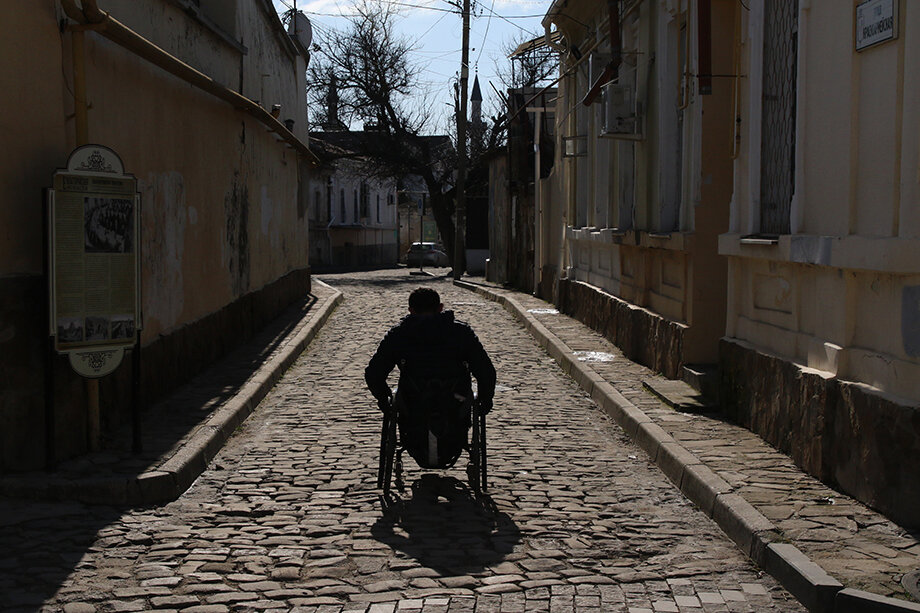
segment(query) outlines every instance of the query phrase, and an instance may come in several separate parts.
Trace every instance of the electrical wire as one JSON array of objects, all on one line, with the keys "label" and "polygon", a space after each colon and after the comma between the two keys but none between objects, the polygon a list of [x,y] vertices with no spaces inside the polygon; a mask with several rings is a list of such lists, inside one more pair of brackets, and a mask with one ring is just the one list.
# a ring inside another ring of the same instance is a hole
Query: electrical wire
[{"label": "electrical wire", "polygon": [[486,41],[491,21],[494,5],[495,0],[492,1],[489,11],[489,16],[487,21],[486,28],[485,32],[483,36],[483,41],[480,46],[479,52],[475,61],[475,64],[478,71],[478,64],[485,46]]}]

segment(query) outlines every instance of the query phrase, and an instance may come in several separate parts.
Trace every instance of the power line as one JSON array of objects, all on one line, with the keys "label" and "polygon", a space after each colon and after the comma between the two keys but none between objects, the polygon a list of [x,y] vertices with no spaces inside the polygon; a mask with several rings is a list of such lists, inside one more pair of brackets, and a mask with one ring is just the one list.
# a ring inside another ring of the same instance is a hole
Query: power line
[{"label": "power line", "polygon": [[492,15],[494,6],[494,0],[492,2],[489,11],[489,18],[488,18],[485,32],[483,36],[483,41],[480,46],[479,52],[476,59],[475,63],[478,72],[478,63],[481,57],[482,53],[484,49],[491,22]]}]

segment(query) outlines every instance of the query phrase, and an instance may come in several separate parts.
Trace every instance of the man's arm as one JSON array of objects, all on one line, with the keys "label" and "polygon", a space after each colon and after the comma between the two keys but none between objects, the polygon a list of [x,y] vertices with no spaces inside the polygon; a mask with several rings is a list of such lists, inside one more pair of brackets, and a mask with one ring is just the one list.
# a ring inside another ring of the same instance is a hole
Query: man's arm
[{"label": "man's arm", "polygon": [[496,383],[496,371],[487,353],[475,333],[471,329],[468,350],[468,362],[471,372],[476,379],[478,390],[478,398],[481,406],[487,412],[491,409]]},{"label": "man's arm", "polygon": [[393,346],[392,336],[389,332],[381,342],[365,370],[365,380],[369,389],[378,402],[390,400],[390,391],[387,381],[387,377],[396,365],[396,358]]}]

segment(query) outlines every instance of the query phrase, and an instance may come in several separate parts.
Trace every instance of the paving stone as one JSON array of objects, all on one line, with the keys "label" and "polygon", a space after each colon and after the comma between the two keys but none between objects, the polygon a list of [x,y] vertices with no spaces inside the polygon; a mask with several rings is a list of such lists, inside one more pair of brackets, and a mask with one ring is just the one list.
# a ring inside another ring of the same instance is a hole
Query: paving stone
[{"label": "paving stone", "polygon": [[[47,572],[76,591],[35,590],[50,608],[94,594],[109,609],[114,598],[126,603],[152,603],[152,598],[191,597],[171,592],[176,585],[193,589],[201,601],[157,601],[164,606],[214,606],[236,611],[419,611],[426,613],[549,611],[623,611],[627,607],[651,609],[656,602],[730,591],[746,595],[745,606],[764,596],[743,586],[761,586],[771,598],[757,601],[758,610],[800,612],[802,608],[749,561],[705,514],[696,509],[501,306],[437,278],[410,281],[403,270],[325,276],[345,292],[345,299],[301,357],[293,364],[185,494],[170,504],[148,509],[68,509],[69,526],[62,536],[59,518],[28,520],[16,536],[0,531],[0,548],[14,553],[12,566],[0,566],[0,584],[28,588],[29,579],[15,574],[32,549],[70,555]],[[447,471],[422,470],[404,455],[407,490],[387,513],[382,511],[375,487],[381,416],[363,385],[363,368],[385,331],[405,312],[407,292],[419,282],[438,288],[446,305],[474,327],[498,367],[500,386],[488,421],[491,500],[474,497],[466,486],[465,457]],[[620,380],[641,385],[640,367],[622,360]],[[768,479],[737,470],[727,481],[768,484]],[[806,521],[835,522],[848,516],[814,514]],[[904,553],[913,546],[909,538],[902,548],[888,547]],[[699,580],[707,589],[692,590]]]}]

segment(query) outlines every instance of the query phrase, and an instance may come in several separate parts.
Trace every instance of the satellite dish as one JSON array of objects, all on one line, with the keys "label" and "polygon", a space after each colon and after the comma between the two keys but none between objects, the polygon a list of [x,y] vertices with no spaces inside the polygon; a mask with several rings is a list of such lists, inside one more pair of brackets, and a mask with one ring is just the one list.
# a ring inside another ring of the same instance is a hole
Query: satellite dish
[{"label": "satellite dish", "polygon": [[303,12],[297,10],[292,16],[288,25],[288,31],[289,35],[296,37],[298,41],[305,49],[309,50],[312,42],[312,26],[309,20]]}]

